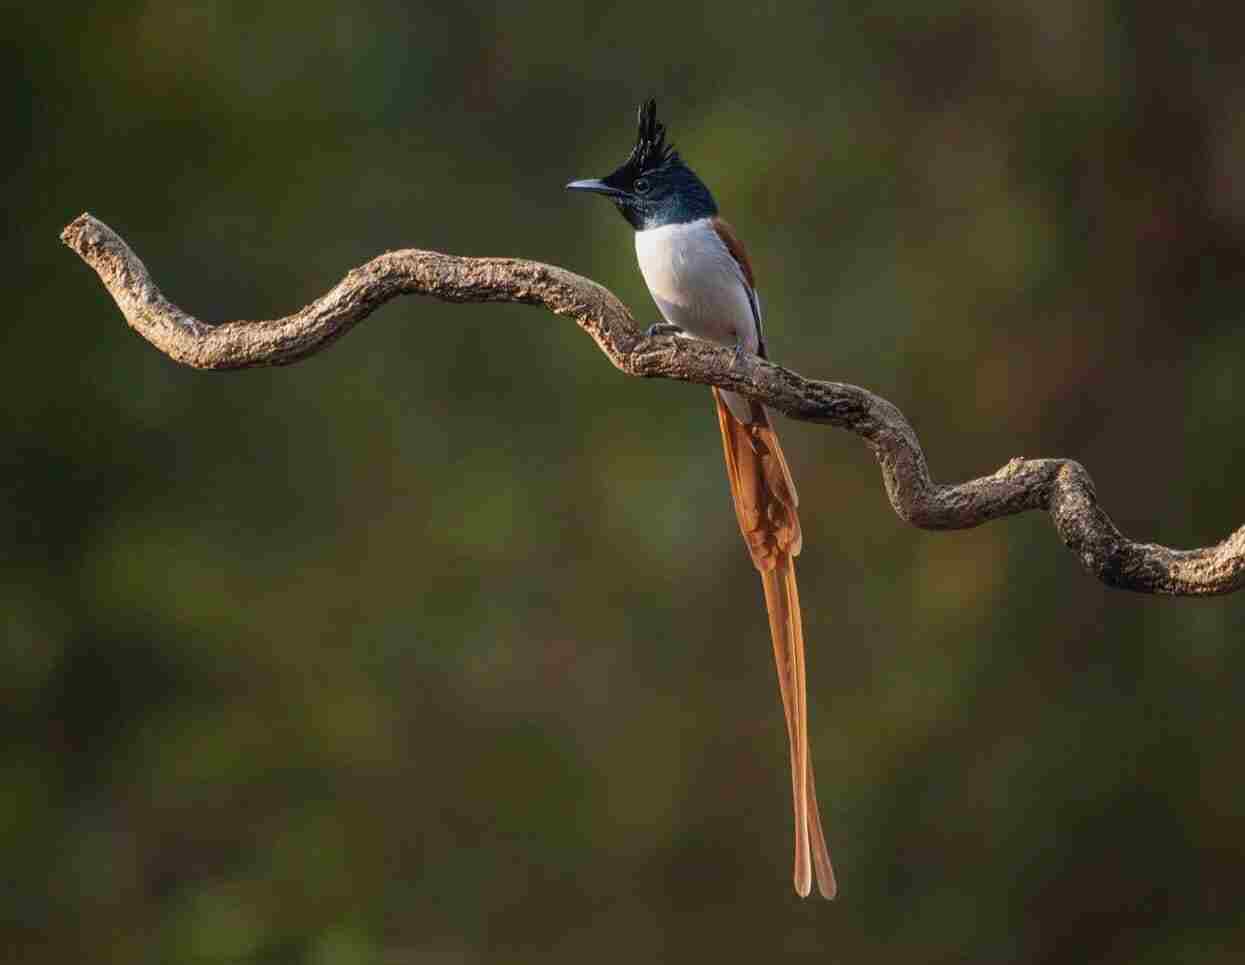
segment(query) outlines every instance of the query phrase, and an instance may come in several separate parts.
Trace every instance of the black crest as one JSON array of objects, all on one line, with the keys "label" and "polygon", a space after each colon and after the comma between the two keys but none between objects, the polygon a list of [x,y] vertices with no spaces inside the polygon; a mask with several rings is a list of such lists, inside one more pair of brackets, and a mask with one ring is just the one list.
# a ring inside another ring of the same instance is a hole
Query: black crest
[{"label": "black crest", "polygon": [[678,153],[665,141],[665,125],[657,120],[655,99],[651,98],[638,107],[638,121],[637,142],[627,162],[628,166],[639,172],[651,171],[670,163],[679,161]]}]

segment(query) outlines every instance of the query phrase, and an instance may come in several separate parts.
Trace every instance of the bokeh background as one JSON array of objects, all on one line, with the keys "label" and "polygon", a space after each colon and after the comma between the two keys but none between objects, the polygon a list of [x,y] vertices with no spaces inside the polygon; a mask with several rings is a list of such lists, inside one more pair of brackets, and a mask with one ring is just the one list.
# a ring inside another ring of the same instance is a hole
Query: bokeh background
[{"label": "bokeh background", "polygon": [[601,200],[564,194],[567,179],[606,173],[630,149],[635,103],[654,93],[675,139],[751,246],[774,356],[806,374],[865,384],[901,405],[923,436],[936,477],[952,481],[991,471],[1013,456],[1071,456],[1089,466],[1105,505],[1128,534],[1182,547],[1217,542],[1245,519],[1245,54],[1239,3],[1113,4],[1075,0],[805,4],[151,3],[9,5],[0,66],[7,137],[0,460],[3,948],[9,961],[398,963],[715,961],[1216,963],[1245,955],[1245,597],[1175,602],[1109,591],[1084,573],[1039,514],[948,535],[908,529],[891,513],[867,448],[838,431],[786,422],[781,426],[802,492],[813,749],[843,896],[832,905],[791,895],[788,758],[759,586],[736,532],[707,390],[624,379],[573,325],[528,307],[394,302],[324,353],[289,368],[213,374],[177,367],[130,332],[92,273],[57,240],[60,227],[87,209],[123,233],[173,300],[210,321],[292,312],[377,252],[407,246],[545,259],[596,278],[651,322],[627,227]]}]

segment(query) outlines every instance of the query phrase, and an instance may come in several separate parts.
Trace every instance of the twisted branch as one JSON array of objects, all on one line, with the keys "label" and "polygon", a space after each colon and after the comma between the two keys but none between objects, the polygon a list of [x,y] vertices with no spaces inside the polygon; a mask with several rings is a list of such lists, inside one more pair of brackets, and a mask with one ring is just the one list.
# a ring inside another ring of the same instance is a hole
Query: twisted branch
[{"label": "twisted branch", "polygon": [[198,369],[223,369],[289,364],[319,351],[391,299],[404,294],[429,295],[452,302],[517,302],[536,305],[577,322],[618,369],[632,376],[669,378],[737,391],[797,419],[831,425],[857,434],[871,447],[879,463],[891,505],[903,520],[925,529],[960,529],[1036,508],[1048,511],[1059,535],[1088,571],[1110,586],[1146,593],[1191,596],[1225,594],[1245,587],[1245,525],[1216,546],[1182,551],[1126,539],[1099,505],[1092,481],[1082,465],[1067,459],[1014,459],[991,475],[952,485],[933,482],[915,431],[895,405],[864,389],[843,383],[810,380],[764,360],[747,355],[735,365],[732,350],[699,340],[643,336],[623,304],[603,286],[561,268],[518,259],[460,257],[413,249],[388,252],[349,272],[331,291],[293,315],[270,321],[205,323],[189,315],[163,297],[141,261],[112,229],[86,213],[64,228],[61,239],[95,270],[131,327],[169,357]]}]

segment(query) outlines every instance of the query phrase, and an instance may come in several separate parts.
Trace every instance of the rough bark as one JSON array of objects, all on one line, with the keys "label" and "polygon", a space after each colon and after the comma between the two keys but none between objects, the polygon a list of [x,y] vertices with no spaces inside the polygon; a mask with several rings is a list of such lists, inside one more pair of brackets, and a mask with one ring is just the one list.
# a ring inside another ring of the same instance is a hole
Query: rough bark
[{"label": "rough bark", "polygon": [[891,504],[901,519],[925,529],[961,529],[1029,510],[1047,510],[1059,535],[1088,571],[1110,586],[1144,593],[1189,596],[1225,594],[1245,587],[1245,525],[1216,546],[1182,551],[1126,538],[1099,505],[1091,477],[1079,463],[1066,459],[1013,459],[993,474],[957,484],[934,483],[914,429],[895,405],[865,389],[847,384],[806,379],[790,370],[750,355],[736,361],[732,350],[697,340],[643,334],[622,302],[601,285],[561,268],[519,259],[461,257],[413,249],[385,253],[349,272],[335,288],[296,313],[276,320],[205,323],[167,301],[137,256],[111,228],[86,213],[64,228],[61,239],[95,270],[131,327],[169,357],[198,369],[224,369],[290,364],[319,351],[391,299],[404,294],[430,295],[451,302],[515,302],[536,305],[577,322],[616,367],[629,375],[675,379],[733,390],[800,420],[828,424],[855,433],[869,445],[878,460]]}]

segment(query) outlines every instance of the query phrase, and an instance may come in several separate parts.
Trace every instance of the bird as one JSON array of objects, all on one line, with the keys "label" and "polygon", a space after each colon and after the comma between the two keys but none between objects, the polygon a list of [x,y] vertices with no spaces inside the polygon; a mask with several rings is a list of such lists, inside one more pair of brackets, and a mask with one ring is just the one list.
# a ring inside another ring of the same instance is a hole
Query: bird
[{"label": "bird", "polygon": [[[658,121],[654,98],[639,105],[637,140],[627,159],[607,177],[570,181],[566,189],[605,196],[632,227],[640,271],[663,320],[649,327],[646,334],[694,337],[735,348],[737,363],[745,353],[768,357],[753,267],[737,232],[722,217],[708,187],[666,139],[665,125]],[[762,582],[790,748],[795,845],[793,885],[800,897],[810,894],[814,872],[820,894],[829,899],[837,894],[837,884],[820,819],[812,763],[809,756],[803,627],[794,562],[802,547],[797,492],[769,412],[761,403],[715,387],[712,392],[724,453],[729,486],[742,535]]]}]

